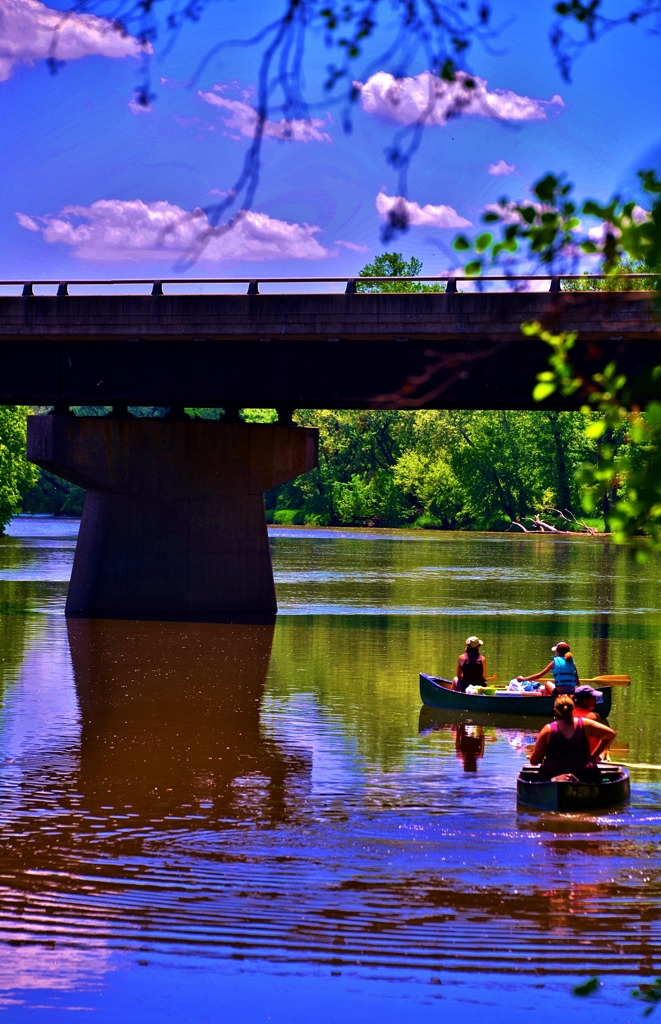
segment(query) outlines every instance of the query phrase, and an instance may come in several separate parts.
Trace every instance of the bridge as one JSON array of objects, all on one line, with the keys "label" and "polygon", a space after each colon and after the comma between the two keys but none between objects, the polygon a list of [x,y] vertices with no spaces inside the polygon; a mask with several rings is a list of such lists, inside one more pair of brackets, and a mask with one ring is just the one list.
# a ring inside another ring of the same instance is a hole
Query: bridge
[{"label": "bridge", "polygon": [[[547,365],[548,348],[541,341],[521,335],[521,322],[539,319],[549,330],[578,332],[575,362],[588,372],[612,357],[633,384],[635,397],[645,398],[646,372],[658,361],[661,330],[650,293],[635,291],[562,291],[560,278],[487,279],[461,292],[461,278],[416,278],[446,284],[445,293],[369,293],[358,291],[356,279],[220,279],[96,282],[0,282],[0,286],[18,293],[0,296],[0,403],[54,407],[52,415],[29,418],[28,457],[39,465],[85,488],[87,493],[66,609],[70,617],[252,621],[272,619],[277,610],[262,497],[263,492],[316,466],[316,431],[292,425],[294,408],[477,409],[531,409],[536,374]],[[277,425],[241,424],[240,408],[277,408]],[[224,412],[219,422],[188,418],[184,409],[214,406]],[[169,414],[155,419],[130,417],[129,406],[165,407]],[[108,417],[74,417],[71,406],[108,406]],[[553,396],[546,408],[579,408],[581,398]],[[359,287],[381,281],[364,278]]]}]

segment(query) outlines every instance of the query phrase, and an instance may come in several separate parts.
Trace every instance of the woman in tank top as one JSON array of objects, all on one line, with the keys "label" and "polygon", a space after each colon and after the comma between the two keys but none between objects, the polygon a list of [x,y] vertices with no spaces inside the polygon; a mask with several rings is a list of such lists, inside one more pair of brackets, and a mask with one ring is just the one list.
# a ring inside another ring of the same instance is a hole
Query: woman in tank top
[{"label": "woman in tank top", "polygon": [[555,721],[541,729],[529,761],[533,765],[540,765],[540,780],[550,780],[561,775],[571,775],[581,782],[601,782],[601,777],[597,762],[599,758],[609,747],[617,733],[604,724],[575,716],[573,698],[569,695],[559,695],[554,704]]},{"label": "woman in tank top", "polygon": [[485,685],[487,675],[485,658],[481,655],[480,651],[483,641],[474,636],[467,638],[465,652],[458,658],[457,673],[453,681],[453,687],[461,692],[465,691],[468,686],[481,686]]}]

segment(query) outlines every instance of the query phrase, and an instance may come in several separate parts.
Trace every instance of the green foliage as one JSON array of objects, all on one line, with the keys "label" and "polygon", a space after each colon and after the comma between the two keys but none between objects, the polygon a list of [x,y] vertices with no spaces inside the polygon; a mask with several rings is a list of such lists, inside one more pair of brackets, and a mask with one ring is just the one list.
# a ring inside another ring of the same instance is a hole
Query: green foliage
[{"label": "green foliage", "polygon": [[[588,515],[595,512],[599,503],[617,543],[631,545],[640,561],[661,550],[661,402],[653,400],[642,410],[632,404],[626,380],[613,361],[588,378],[574,368],[569,356],[578,338],[575,333],[554,334],[537,322],[521,325],[525,334],[542,338],[551,348],[550,369],[539,373],[532,397],[542,402],[558,391],[566,397],[580,393],[585,399],[585,410],[599,414],[588,425],[585,438],[597,444],[595,457],[578,468],[576,477],[583,490],[583,508]],[[651,170],[639,173],[641,185],[649,197],[651,210],[645,211],[632,200],[623,201],[618,195],[606,206],[589,199],[582,205],[581,214],[599,220],[600,228],[592,238],[576,215],[576,205],[571,198],[572,187],[560,177],[548,174],[534,185],[535,202],[510,203],[505,198],[482,218],[488,224],[500,224],[500,240],[481,234],[472,244],[462,235],[454,243],[458,252],[473,249],[478,256],[466,265],[466,273],[480,274],[488,262],[495,265],[523,251],[524,258],[558,274],[558,264],[575,257],[577,250],[600,257],[605,280],[565,282],[567,290],[654,290],[657,294],[657,308],[661,308],[661,182]],[[646,273],[651,276],[631,281],[617,277],[624,273]],[[651,378],[661,384],[661,364],[653,369]]]},{"label": "green foliage", "polygon": [[[422,270],[424,264],[414,256],[409,261],[405,261],[401,253],[390,253],[386,252],[375,258],[374,262],[364,266],[360,272],[359,277],[417,277]],[[430,285],[411,281],[395,281],[391,283],[386,281],[361,284],[357,282],[356,290],[360,292],[375,293],[386,293],[401,292],[409,293],[432,292],[437,293],[445,291],[444,287],[436,283]]]},{"label": "green foliage", "polygon": [[34,515],[43,514],[76,518],[81,516],[85,494],[84,489],[64,480],[45,470],[34,467],[36,471],[36,481],[29,487],[22,489],[20,508],[22,512]]},{"label": "green foliage", "polygon": [[260,409],[245,408],[240,410],[240,415],[243,421],[249,423],[260,423],[267,424],[277,422],[278,417],[276,409]]},{"label": "green foliage", "polygon": [[[578,393],[586,396],[586,410],[596,409],[599,415],[586,428],[586,436],[597,444],[596,458],[585,462],[577,471],[577,479],[583,487],[583,508],[588,514],[593,513],[601,499],[609,529],[613,531],[616,543],[633,545],[639,562],[647,561],[650,553],[661,551],[661,402],[652,399],[643,411],[629,404],[626,376],[619,374],[613,361],[588,379],[574,368],[569,356],[576,341],[576,334],[553,334],[544,330],[538,322],[522,324],[524,334],[539,337],[551,346],[550,370],[539,374],[533,397],[540,401],[557,391],[566,396]],[[654,375],[661,381],[661,366]]]},{"label": "green foliage", "polygon": [[653,983],[640,984],[638,988],[632,991],[633,997],[649,1004],[644,1011],[642,1016],[649,1016],[653,1011],[661,1000],[661,978],[657,978]]},{"label": "green foliage", "polygon": [[588,270],[582,279],[562,279],[562,291],[649,291],[654,290],[656,277],[661,272],[661,268],[652,269],[649,277],[635,278],[620,277],[616,275],[641,274],[651,271],[649,267],[642,261],[621,257],[614,268],[613,275],[606,278],[596,279],[590,276]]},{"label": "green foliage", "polygon": [[591,995],[600,987],[601,983],[598,977],[593,977],[587,981],[574,987],[572,991],[573,995],[581,997],[585,997]]},{"label": "green foliage", "polygon": [[272,522],[278,525],[301,525],[305,523],[305,514],[302,510],[289,509],[285,510],[280,510],[275,512],[272,517]]},{"label": "green foliage", "polygon": [[575,242],[575,233],[580,226],[575,203],[571,197],[573,186],[565,181],[563,176],[548,174],[533,186],[534,199],[515,203],[504,197],[481,218],[485,224],[501,226],[500,238],[496,240],[491,231],[480,233],[472,243],[464,236],[458,236],[453,244],[456,251],[467,252],[473,248],[477,256],[464,266],[465,274],[472,276],[478,276],[488,264],[496,264],[504,259],[511,264],[512,258],[524,248],[525,255],[544,267],[553,266]]},{"label": "green foliage", "polygon": [[278,516],[299,509],[306,524],[350,526],[408,526],[443,529],[507,529],[513,519],[534,514],[554,506],[580,512],[582,495],[575,474],[580,464],[596,452],[596,442],[585,438],[583,414],[563,412],[464,412],[427,410],[419,412],[371,411],[299,411],[298,423],[320,428],[320,467],[268,493],[266,502],[275,522],[290,522]]},{"label": "green foliage", "polygon": [[601,257],[603,273],[611,275],[636,271],[624,270],[624,266],[639,265],[655,274],[661,266],[661,182],[651,170],[639,173],[641,185],[650,198],[651,210],[643,211],[633,199],[623,202],[618,195],[606,206],[587,199],[580,208],[582,215],[599,221],[601,241],[595,241],[578,215],[579,206],[572,197],[573,185],[562,175],[547,174],[533,185],[534,199],[514,202],[503,196],[481,219],[491,228],[498,226],[500,234],[497,238],[490,231],[481,233],[472,241],[462,235],[454,240],[455,251],[476,253],[464,267],[465,273],[472,276],[480,275],[488,266],[509,270],[521,258],[549,272],[561,273],[568,263],[575,262],[577,251]]},{"label": "green foliage", "polygon": [[25,452],[28,408],[19,406],[0,406],[0,533],[4,532],[4,527],[19,510],[21,498],[21,490],[30,487],[37,479],[38,473],[37,468],[27,461]]}]

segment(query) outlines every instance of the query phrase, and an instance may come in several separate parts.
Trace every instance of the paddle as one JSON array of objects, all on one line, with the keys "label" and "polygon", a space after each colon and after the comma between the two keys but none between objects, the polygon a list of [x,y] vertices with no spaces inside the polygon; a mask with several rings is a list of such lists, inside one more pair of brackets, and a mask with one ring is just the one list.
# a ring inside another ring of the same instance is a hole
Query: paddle
[{"label": "paddle", "polygon": [[631,679],[629,675],[602,675],[589,679],[582,679],[579,681],[579,685],[589,684],[587,685],[600,684],[611,686],[629,686],[631,682]]},{"label": "paddle", "polygon": [[637,769],[661,770],[661,765],[646,764],[638,763],[614,762],[605,762],[617,766],[627,767]]},{"label": "paddle", "polygon": [[[599,684],[611,687],[614,686],[629,686],[631,682],[630,676],[626,675],[603,675],[585,679],[580,679],[578,685],[588,685]],[[550,679],[548,680],[540,680],[543,682],[554,682]]]}]

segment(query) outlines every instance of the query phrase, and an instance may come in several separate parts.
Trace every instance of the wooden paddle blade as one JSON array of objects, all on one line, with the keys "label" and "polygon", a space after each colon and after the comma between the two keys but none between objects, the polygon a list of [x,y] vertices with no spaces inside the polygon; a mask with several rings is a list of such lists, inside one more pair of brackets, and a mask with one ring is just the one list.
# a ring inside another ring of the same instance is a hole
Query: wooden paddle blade
[{"label": "wooden paddle blade", "polygon": [[599,684],[611,686],[629,686],[631,682],[631,679],[629,675],[602,675],[588,679],[582,679],[579,681],[579,685],[588,685]]},{"label": "wooden paddle blade", "polygon": [[615,763],[611,762],[616,767],[624,767],[637,769],[654,770],[661,770],[661,765],[648,764],[644,763],[635,763],[619,762]]}]

